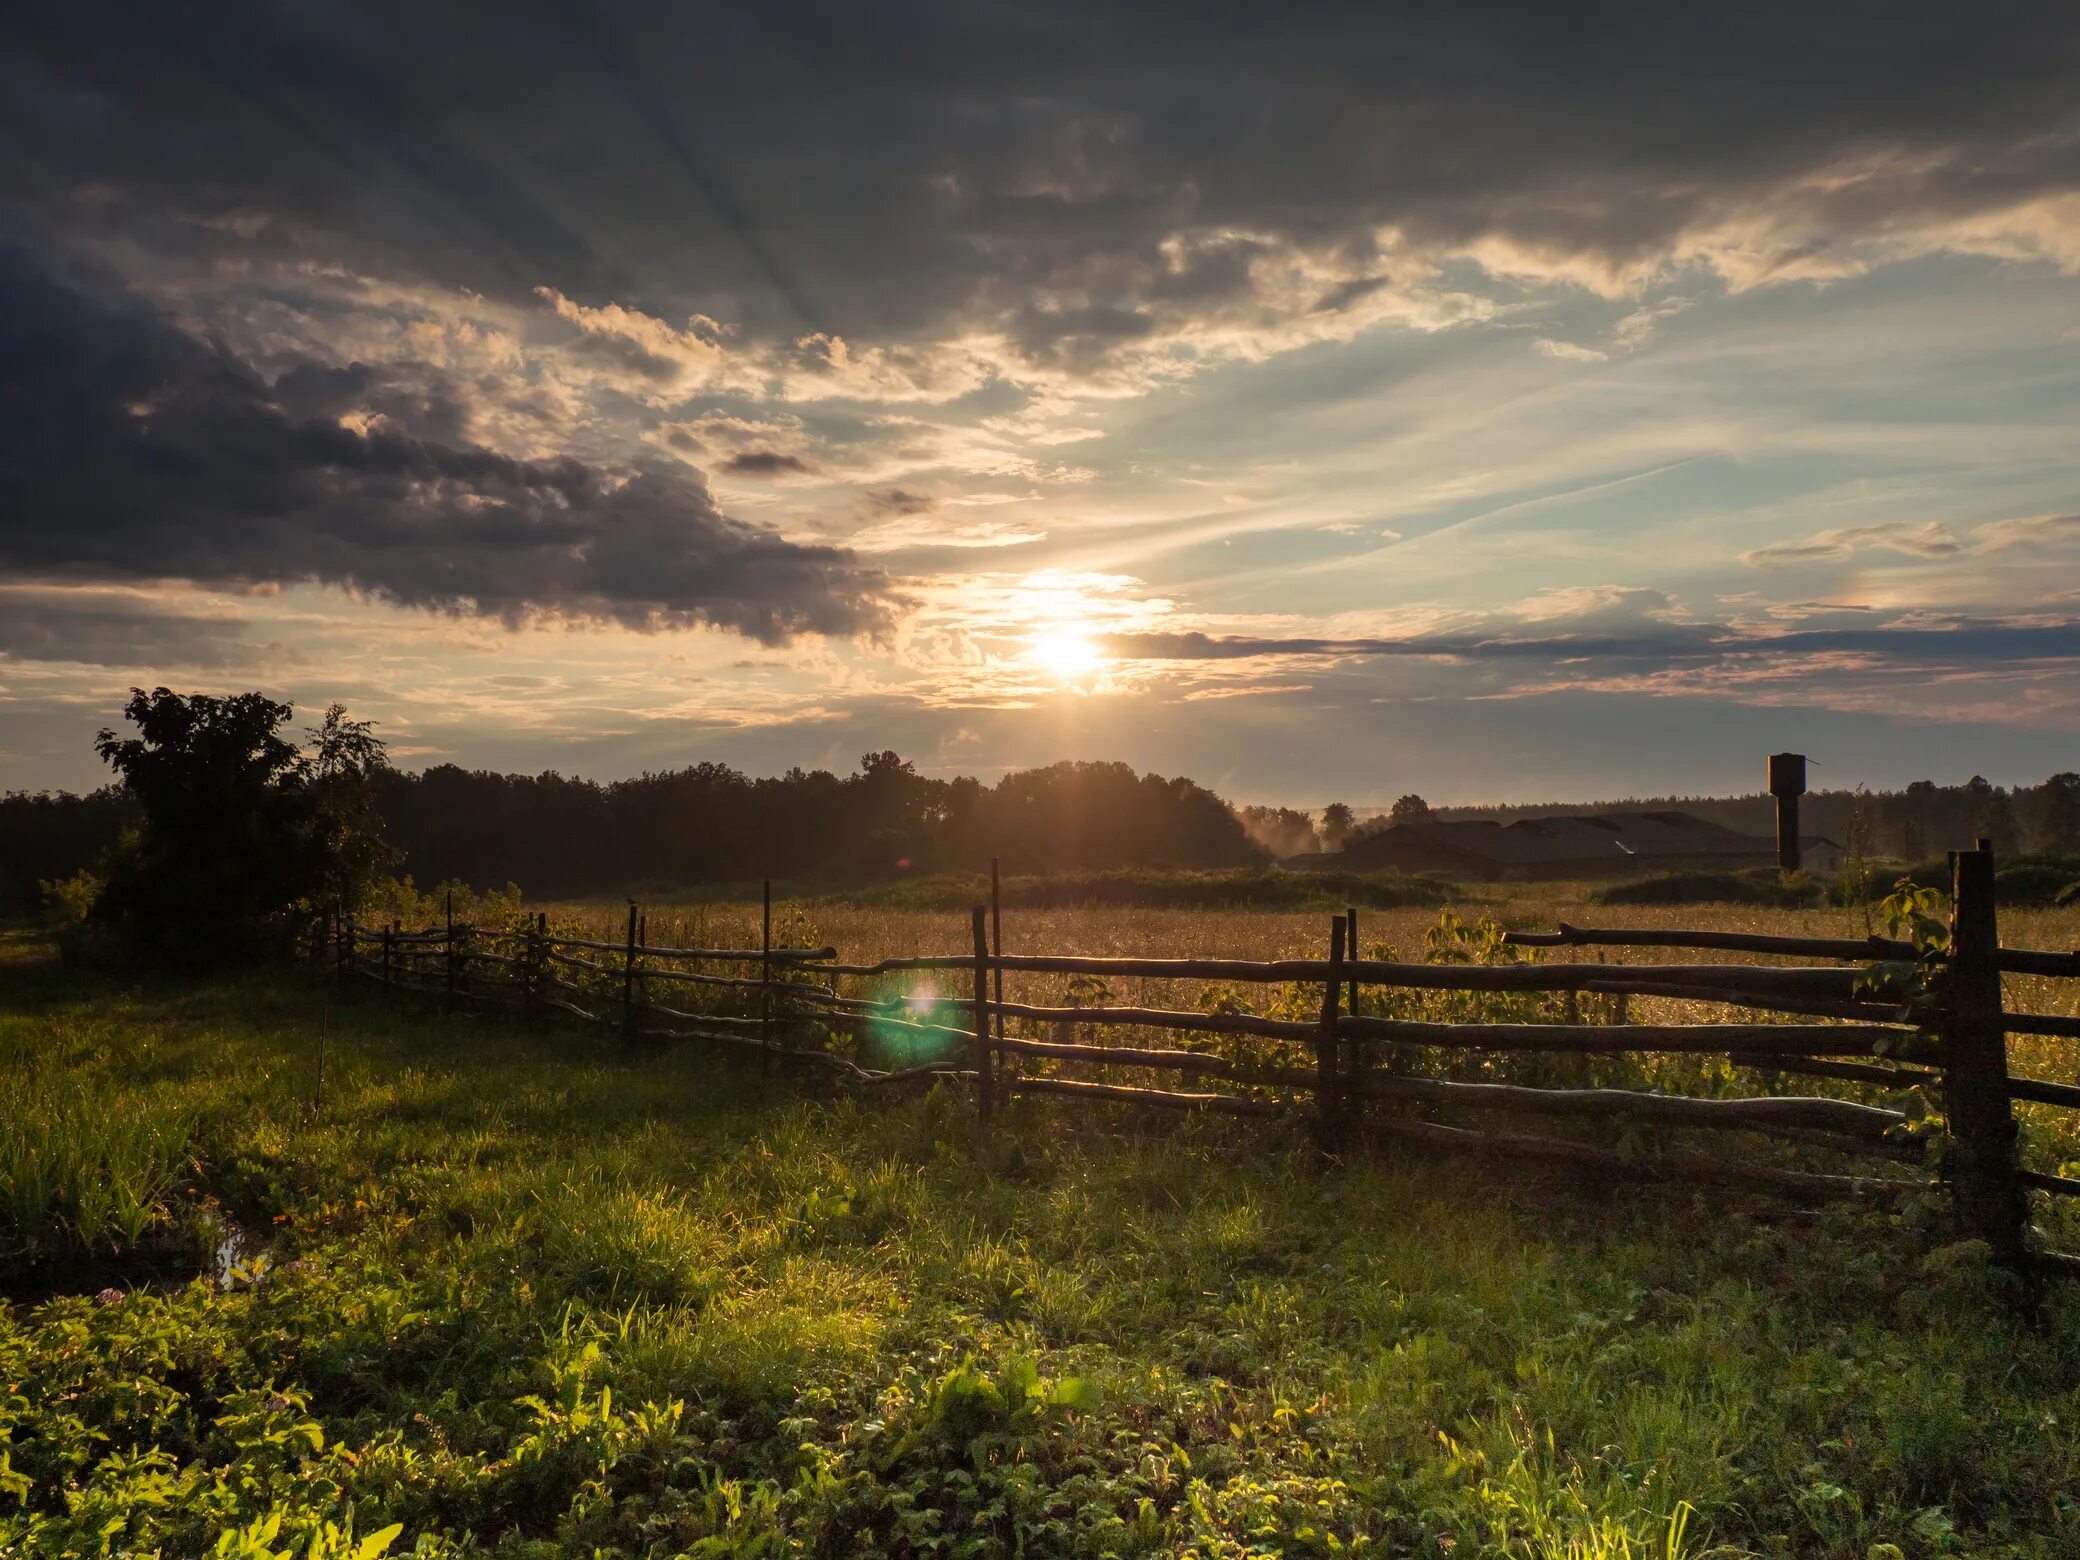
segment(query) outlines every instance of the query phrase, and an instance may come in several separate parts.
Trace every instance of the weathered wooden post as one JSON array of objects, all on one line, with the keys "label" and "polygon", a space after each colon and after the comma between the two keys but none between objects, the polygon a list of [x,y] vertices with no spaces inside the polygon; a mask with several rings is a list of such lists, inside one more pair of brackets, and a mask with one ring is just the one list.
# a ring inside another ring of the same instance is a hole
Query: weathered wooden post
[{"label": "weathered wooden post", "polygon": [[995,1107],[994,1050],[990,1028],[991,1015],[989,993],[990,959],[988,933],[985,907],[977,905],[972,908],[973,966],[972,1032],[972,1055],[977,1078],[977,1098],[979,1114],[986,1124],[991,1118]]},{"label": "weathered wooden post", "polygon": [[1340,997],[1342,993],[1346,920],[1339,916],[1333,918],[1317,1049],[1317,1114],[1319,1151],[1324,1160],[1342,1153],[1344,1112],[1337,1061],[1339,1047],[1337,1029]]},{"label": "weathered wooden post", "polygon": [[778,1066],[779,1060],[773,1048],[771,1014],[772,957],[771,912],[771,883],[769,878],[764,880],[762,894],[762,928],[760,994],[760,1035],[762,1044],[766,1047],[765,1068],[770,1072]]},{"label": "weathered wooden post", "polygon": [[[996,857],[991,858],[991,949],[994,968],[993,985],[995,1005],[995,1036],[1001,1042],[1005,1033],[1005,1020],[1002,1010],[1004,1001],[1003,946],[999,863]],[[1004,1053],[998,1052],[996,1057],[1002,1061]]]},{"label": "weathered wooden post", "polygon": [[[1361,959],[1358,934],[1358,911],[1354,905],[1346,909],[1345,942],[1348,960],[1354,964]],[[1354,973],[1348,985],[1346,1011],[1354,1016],[1359,1012],[1359,983]]]},{"label": "weathered wooden post", "polygon": [[633,1040],[636,1030],[636,1008],[634,991],[638,908],[632,899],[628,906],[626,926],[623,988],[622,997],[622,1023],[624,1039]]},{"label": "weathered wooden post", "polygon": [[539,949],[536,917],[530,913],[525,920],[524,940],[519,949],[519,973],[521,988],[521,1009],[523,1013],[532,1012],[536,1001]]},{"label": "weathered wooden post", "polygon": [[1798,872],[1802,865],[1799,816],[1799,797],[1806,791],[1806,758],[1803,754],[1779,753],[1770,756],[1768,762],[1769,790],[1776,800],[1778,860],[1780,871]]},{"label": "weathered wooden post", "polygon": [[1944,1095],[1951,1134],[1950,1153],[1945,1165],[1960,1230],[1966,1237],[1986,1241],[1995,1261],[2030,1285],[2026,1239],[2029,1207],[2017,1173],[2017,1131],[2009,1091],[1995,896],[1995,863],[1990,841],[1982,839],[1975,850],[1951,852],[1952,908],[1950,955],[1942,986]]},{"label": "weathered wooden post", "polygon": [[392,983],[392,952],[393,932],[391,924],[385,924],[382,935],[382,982],[387,992]]},{"label": "weathered wooden post", "polygon": [[[1364,1072],[1367,1064],[1367,1041],[1354,1039],[1342,1048],[1341,1062],[1347,1080]],[[1346,909],[1345,943],[1348,959],[1353,966],[1362,959],[1359,943],[1357,909],[1353,906]],[[1355,972],[1349,978],[1345,1011],[1352,1016],[1358,1016],[1360,1009],[1360,984]]]},{"label": "weathered wooden post", "polygon": [[524,995],[529,1009],[538,1006],[545,996],[544,989],[548,976],[548,955],[550,946],[546,926],[546,912],[539,912],[528,920],[527,962],[524,973],[525,986]]},{"label": "weathered wooden post", "polygon": [[445,908],[446,931],[445,948],[445,978],[444,1011],[453,1013],[456,991],[457,959],[456,931],[453,912],[453,892],[450,888],[446,893]]}]

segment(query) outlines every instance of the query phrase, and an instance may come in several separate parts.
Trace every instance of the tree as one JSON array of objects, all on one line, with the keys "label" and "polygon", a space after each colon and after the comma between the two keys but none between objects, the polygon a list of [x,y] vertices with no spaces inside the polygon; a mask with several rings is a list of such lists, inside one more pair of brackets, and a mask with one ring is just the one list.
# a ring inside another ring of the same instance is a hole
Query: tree
[{"label": "tree", "polygon": [[1355,825],[1355,814],[1349,806],[1341,802],[1333,802],[1323,809],[1319,829],[1323,847],[1327,851],[1339,851],[1348,840]]},{"label": "tree", "polygon": [[[354,829],[328,811],[316,779],[318,766],[280,733],[294,710],[255,692],[221,697],[178,694],[162,687],[148,694],[135,688],[123,712],[138,734],[124,739],[106,728],[97,736],[96,751],[115,770],[139,810],[140,824],[111,853],[93,915],[135,953],[191,966],[225,961],[288,946],[299,924],[341,879],[342,856]],[[369,773],[381,745],[340,711],[318,732],[328,785],[335,789]]]},{"label": "tree", "polygon": [[317,802],[330,865],[324,898],[348,912],[361,906],[379,880],[397,868],[397,853],[385,842],[378,783],[391,770],[384,742],[374,735],[374,722],[350,720],[342,703],[330,703],[318,727],[309,729],[309,786]]},{"label": "tree", "polygon": [[2049,776],[2037,790],[2034,807],[2034,849],[2049,854],[2080,854],[2080,773],[2060,772]]},{"label": "tree", "polygon": [[1387,816],[1390,824],[1401,825],[1421,823],[1431,821],[1432,811],[1429,805],[1420,795],[1409,793],[1402,796],[1393,804]]},{"label": "tree", "polygon": [[1279,859],[1310,853],[1321,847],[1313,820],[1306,812],[1294,808],[1251,805],[1239,809],[1236,814],[1251,840]]}]

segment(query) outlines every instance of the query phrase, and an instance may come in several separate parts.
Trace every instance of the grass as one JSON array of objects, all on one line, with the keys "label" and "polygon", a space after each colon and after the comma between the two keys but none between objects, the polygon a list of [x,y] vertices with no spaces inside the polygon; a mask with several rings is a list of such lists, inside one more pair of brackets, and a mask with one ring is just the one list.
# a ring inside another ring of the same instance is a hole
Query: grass
[{"label": "grass", "polygon": [[[1333,910],[1353,905],[1382,909],[1441,906],[1451,899],[1454,887],[1445,880],[1391,873],[1301,872],[1280,870],[1180,871],[1127,869],[1006,877],[1001,884],[1002,905],[1009,910],[1073,910],[1085,908],[1141,908]],[[818,905],[947,911],[962,910],[989,897],[990,883],[985,875],[944,874],[819,896]]]},{"label": "grass", "polygon": [[[0,944],[0,1085],[52,1125],[0,1175],[62,1156],[144,1176],[179,1144],[176,1180],[135,1235],[49,1198],[27,1227],[110,1260],[143,1244],[197,1252],[221,1209],[265,1247],[226,1278],[123,1277],[98,1297],[45,1255],[9,1259],[50,1281],[0,1309],[0,1554],[457,1554],[1349,1554],[1536,1557],[2066,1555],[2080,1547],[2080,1294],[2060,1288],[2034,1328],[2006,1316],[1973,1252],[1868,1214],[1806,1222],[1665,1189],[1600,1190],[1410,1157],[1315,1172],[1302,1143],[1256,1124],[1139,1128],[1131,1117],[1021,1109],[984,1137],[956,1093],[865,1103],[805,1091],[690,1048],[633,1056],[585,1031],[437,1017],[411,1004],[337,1000],[295,976],[134,989],[72,976],[22,940]],[[1029,947],[1267,953],[1319,943],[1321,916],[1021,914],[1012,932]],[[958,916],[816,907],[817,928],[850,954],[945,944]],[[1432,912],[1374,915],[1365,934],[1415,952]],[[1848,912],[1753,912],[1726,924],[1848,930]],[[2043,911],[2011,939],[2069,947],[2080,916]],[[130,1122],[157,1148],[128,1159],[81,1123]],[[739,905],[660,909],[727,933],[756,912]],[[1502,903],[1496,913],[1551,921],[1553,905]],[[2048,1072],[2066,1064],[2049,1041],[2028,1054]]]}]

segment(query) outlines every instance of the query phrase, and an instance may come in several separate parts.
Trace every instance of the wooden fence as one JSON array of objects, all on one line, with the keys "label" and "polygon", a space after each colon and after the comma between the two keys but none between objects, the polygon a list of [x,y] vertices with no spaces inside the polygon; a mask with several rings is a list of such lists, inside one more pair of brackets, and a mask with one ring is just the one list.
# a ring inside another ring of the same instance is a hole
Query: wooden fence
[{"label": "wooden fence", "polygon": [[[975,906],[961,951],[846,963],[834,948],[774,947],[769,884],[759,948],[655,947],[634,905],[621,942],[552,935],[542,915],[514,927],[371,928],[342,920],[328,939],[341,976],[432,994],[445,1002],[554,1012],[617,1027],[630,1041],[700,1039],[762,1052],[771,1067],[824,1069],[862,1086],[950,1076],[969,1081],[985,1122],[1010,1097],[1043,1096],[1255,1117],[1303,1117],[1331,1157],[1367,1138],[1794,1197],[1898,1199],[1930,1190],[1927,1143],[1906,1110],[1813,1093],[1711,1098],[1652,1089],[1470,1081],[1415,1070],[1481,1054],[1712,1058],[1734,1069],[1935,1096],[1945,1122],[1934,1174],[1948,1192],[1959,1230],[2027,1280],[2040,1268],[2080,1273],[2080,1257],[2044,1250],[2030,1228],[2030,1194],[2080,1194],[2080,1180],[2022,1166],[2013,1102],[2080,1108],[2080,1084],[2011,1074],[2007,1034],[2080,1037],[2080,1018],[2006,1011],[2002,974],[2080,978],[2080,954],[2000,947],[1990,845],[1954,853],[1948,946],[1691,930],[1578,928],[1504,935],[1516,948],[1598,950],[1598,962],[1412,963],[1359,957],[1356,911],[1332,918],[1322,959],[1128,958],[1005,953],[995,907]],[[1280,990],[1273,1016],[1218,1002],[1210,1010],[1006,999],[1005,976],[1205,982]],[[1529,1116],[1618,1121],[1630,1130],[1759,1134],[1796,1146],[1798,1163],[1666,1146],[1626,1154],[1582,1139],[1462,1123]],[[1534,1021],[1392,1016],[1444,992],[1493,1005],[1560,999]],[[1831,961],[1827,964],[1603,962],[1602,949],[1648,947]],[[1631,1023],[1634,997],[1741,1010],[1720,1022]],[[847,994],[845,983],[951,976],[959,989],[943,996]]]}]

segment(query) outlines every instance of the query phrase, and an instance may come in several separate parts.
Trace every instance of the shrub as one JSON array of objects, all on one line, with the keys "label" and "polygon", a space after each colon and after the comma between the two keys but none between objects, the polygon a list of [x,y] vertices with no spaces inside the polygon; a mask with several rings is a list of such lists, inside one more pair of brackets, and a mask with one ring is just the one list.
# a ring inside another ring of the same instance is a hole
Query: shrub
[{"label": "shrub", "polygon": [[[2035,907],[2067,902],[2060,897],[2063,891],[2080,881],[2080,859],[2051,853],[2028,853],[1996,861],[1996,900],[2003,905]],[[1951,871],[1947,859],[1919,862],[1903,874],[1917,885],[1948,893],[1951,885]]]},{"label": "shrub", "polygon": [[104,880],[90,868],[84,868],[66,878],[42,881],[39,885],[43,901],[43,918],[46,928],[61,935],[74,931],[86,922],[104,886]]},{"label": "shrub", "polygon": [[2076,873],[2060,867],[2038,863],[2026,863],[1998,868],[1995,877],[1996,903],[2009,906],[2036,907],[2052,905],[2063,890],[2074,883]]}]

